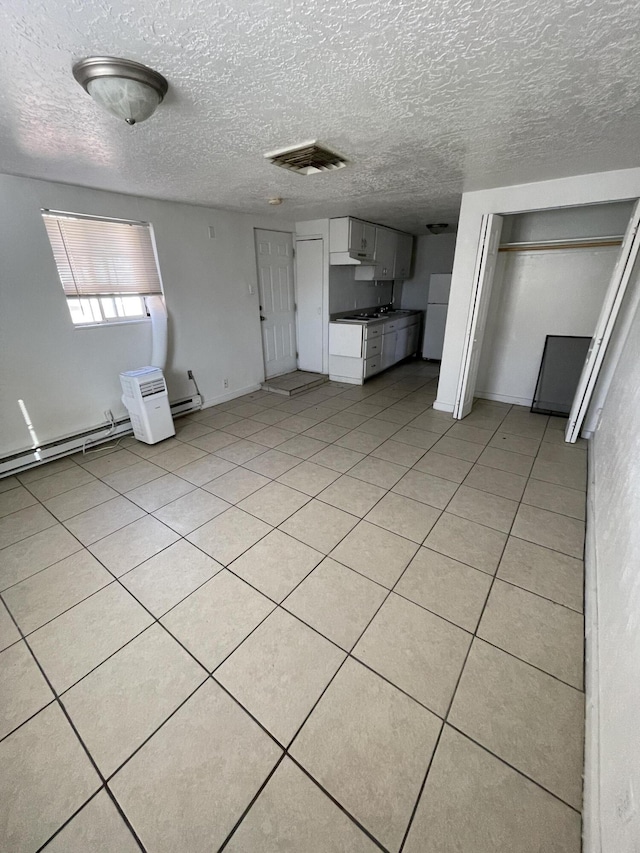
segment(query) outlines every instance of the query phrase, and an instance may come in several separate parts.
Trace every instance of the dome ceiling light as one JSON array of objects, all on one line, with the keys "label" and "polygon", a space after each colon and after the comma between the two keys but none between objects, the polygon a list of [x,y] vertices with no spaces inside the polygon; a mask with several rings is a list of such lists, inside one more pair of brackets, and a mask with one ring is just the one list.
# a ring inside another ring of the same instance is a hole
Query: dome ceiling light
[{"label": "dome ceiling light", "polygon": [[110,57],[88,57],[76,63],[72,68],[74,77],[100,106],[131,125],[148,119],[162,101],[168,89],[168,84],[165,78],[157,72],[139,63],[126,59]]}]

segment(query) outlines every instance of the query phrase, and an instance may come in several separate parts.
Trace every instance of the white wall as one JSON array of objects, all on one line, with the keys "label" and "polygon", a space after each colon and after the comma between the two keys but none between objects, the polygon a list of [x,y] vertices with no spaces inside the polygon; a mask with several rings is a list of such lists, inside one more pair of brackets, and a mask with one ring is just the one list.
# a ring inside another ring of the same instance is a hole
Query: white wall
[{"label": "white wall", "polygon": [[427,307],[429,283],[431,274],[444,273],[452,273],[456,239],[456,233],[448,234],[419,236],[414,241],[414,260],[412,277],[404,282],[402,288],[401,307],[405,309],[413,309],[425,311]]},{"label": "white wall", "polygon": [[392,295],[392,282],[355,281],[355,265],[330,265],[329,270],[329,315],[369,308],[390,303]]},{"label": "white wall", "polygon": [[595,249],[539,251],[500,254],[490,303],[475,396],[528,406],[532,401],[545,342],[546,334],[592,336],[619,250],[615,247]]},{"label": "white wall", "polygon": [[[640,286],[636,278],[636,294],[632,294],[633,320],[622,327],[627,339],[623,345],[614,347],[619,354],[592,446],[592,466],[589,498],[594,522],[591,533],[592,548],[587,553],[587,635],[588,639],[587,676],[588,701],[597,711],[590,716],[595,728],[588,731],[587,750],[585,820],[587,842],[584,853],[638,853],[640,838],[640,738],[638,734],[640,706],[640,311],[637,292]],[[625,807],[631,788],[636,810],[627,818]]]},{"label": "white wall", "polygon": [[[23,399],[41,443],[105,422],[103,410],[111,408],[116,416],[122,413],[118,372],[147,364],[151,347],[149,323],[78,329],[72,325],[40,213],[45,208],[147,221],[153,223],[168,312],[170,341],[167,377],[171,400],[187,396],[195,391],[185,372],[193,369],[206,405],[256,387],[263,378],[253,227],[270,228],[269,217],[253,217],[207,208],[128,196],[23,178],[0,175],[0,456],[32,445],[17,400]],[[209,239],[208,226],[215,227],[215,239]],[[278,230],[294,228],[278,221]],[[223,379],[229,379],[229,391],[223,389]]]},{"label": "white wall", "polygon": [[640,168],[591,174],[535,183],[464,193],[458,227],[451,293],[436,407],[448,411],[453,410],[462,357],[466,326],[470,305],[476,257],[482,218],[485,213],[501,213],[506,214],[557,207],[564,207],[637,198],[640,194]]}]

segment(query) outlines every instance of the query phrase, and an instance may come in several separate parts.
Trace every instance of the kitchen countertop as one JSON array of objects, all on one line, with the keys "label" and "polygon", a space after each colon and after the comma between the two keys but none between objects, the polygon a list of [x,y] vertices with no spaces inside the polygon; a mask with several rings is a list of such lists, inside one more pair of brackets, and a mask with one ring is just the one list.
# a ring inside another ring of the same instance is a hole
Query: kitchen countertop
[{"label": "kitchen countertop", "polygon": [[332,320],[331,322],[360,324],[367,325],[377,323],[421,313],[419,310],[408,310],[398,309],[379,314],[378,316],[362,317],[355,315],[351,315]]}]

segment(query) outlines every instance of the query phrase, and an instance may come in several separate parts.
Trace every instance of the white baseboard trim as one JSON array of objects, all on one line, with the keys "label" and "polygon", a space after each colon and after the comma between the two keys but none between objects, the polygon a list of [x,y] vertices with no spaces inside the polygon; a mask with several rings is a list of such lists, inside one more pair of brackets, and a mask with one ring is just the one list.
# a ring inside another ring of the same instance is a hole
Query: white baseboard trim
[{"label": "white baseboard trim", "polygon": [[246,387],[225,393],[210,400],[204,401],[199,408],[204,409],[218,405],[253,392],[261,390],[261,383],[257,383]]},{"label": "white baseboard trim", "polygon": [[589,478],[587,494],[587,517],[585,553],[585,756],[583,802],[583,853],[602,853],[600,809],[600,684],[599,646],[597,552],[595,537],[594,476],[593,441],[588,442],[588,460]]},{"label": "white baseboard trim", "polygon": [[530,398],[525,398],[489,392],[476,391],[475,396],[476,398],[522,406],[530,407],[532,402]]},{"label": "white baseboard trim", "polygon": [[433,404],[433,409],[439,411],[447,412],[449,413],[453,413],[455,407],[454,404],[445,403],[441,401],[436,400]]},{"label": "white baseboard trim", "polygon": [[[8,476],[63,457],[82,450],[83,446],[93,448],[132,433],[131,421],[127,416],[117,418],[114,429],[109,424],[86,428],[82,433],[63,436],[52,440],[39,449],[26,449],[15,453],[0,461],[0,477]],[[200,410],[202,399],[198,394],[192,397],[171,403],[171,413],[174,418],[192,412]]]}]

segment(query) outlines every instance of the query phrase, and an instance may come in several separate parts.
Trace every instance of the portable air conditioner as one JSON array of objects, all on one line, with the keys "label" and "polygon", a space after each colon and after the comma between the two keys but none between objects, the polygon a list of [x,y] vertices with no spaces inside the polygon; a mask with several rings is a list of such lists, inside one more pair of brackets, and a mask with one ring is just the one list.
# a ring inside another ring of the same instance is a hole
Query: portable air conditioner
[{"label": "portable air conditioner", "polygon": [[149,366],[120,373],[120,379],[123,392],[122,401],[129,413],[134,435],[139,440],[151,445],[176,434],[171,414],[166,385],[162,370],[156,367]]}]

